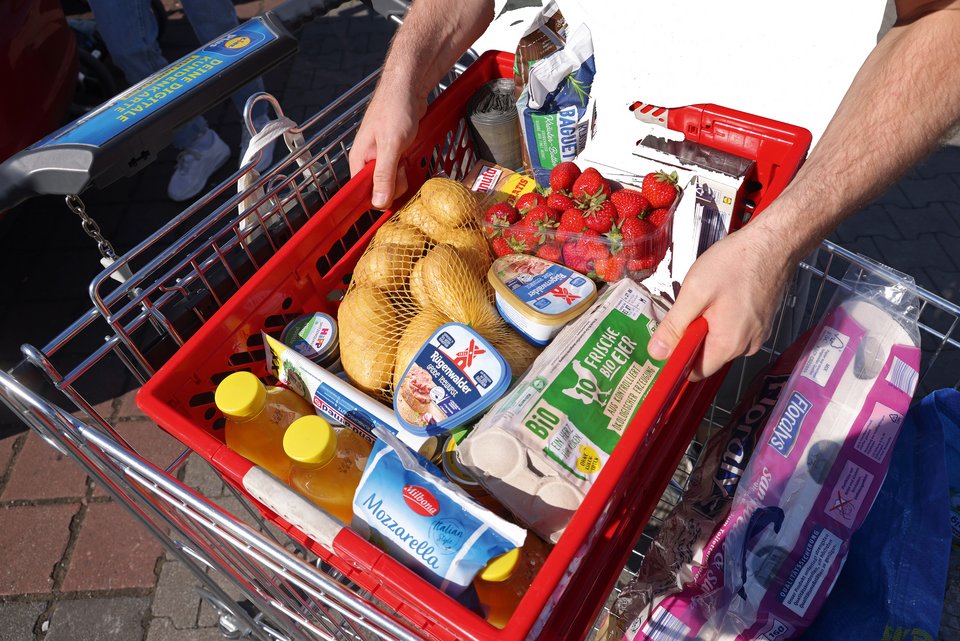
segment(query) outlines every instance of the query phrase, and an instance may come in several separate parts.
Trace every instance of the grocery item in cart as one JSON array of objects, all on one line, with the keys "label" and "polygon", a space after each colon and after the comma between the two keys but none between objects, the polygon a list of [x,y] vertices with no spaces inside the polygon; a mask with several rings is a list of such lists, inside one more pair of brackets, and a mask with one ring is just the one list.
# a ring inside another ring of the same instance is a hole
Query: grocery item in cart
[{"label": "grocery item in cart", "polygon": [[394,395],[394,408],[401,425],[415,434],[433,436],[467,423],[499,398],[511,383],[510,367],[501,355],[473,329],[458,323],[447,323],[438,328],[421,347],[401,376]]},{"label": "grocery item in cart", "polygon": [[653,603],[681,590],[685,581],[702,569],[702,552],[719,523],[725,519],[757,440],[777,402],[803,349],[813,330],[809,330],[771,364],[760,372],[742,396],[726,424],[712,433],[697,461],[679,505],[666,517],[635,576],[622,589],[610,609],[599,636],[606,641],[614,641],[622,638],[628,626]]},{"label": "grocery item in cart", "polygon": [[289,484],[319,506],[346,524],[351,524],[353,498],[371,450],[370,442],[352,430],[348,429],[335,430],[324,418],[315,415],[302,417],[291,424],[284,435],[283,444],[285,453],[293,461],[289,477]]},{"label": "grocery item in cart", "polygon": [[530,162],[530,168],[539,184],[545,186],[549,184],[549,170],[564,161],[571,161],[585,148],[595,114],[595,105],[590,93],[596,71],[590,29],[581,24],[568,40],[563,48],[540,61],[530,70],[528,81],[517,103],[517,108],[520,115],[522,137]]},{"label": "grocery item in cart", "polygon": [[217,387],[214,396],[215,405],[225,416],[225,440],[228,447],[281,479],[287,479],[292,461],[283,452],[283,435],[288,426],[301,416],[313,414],[313,407],[294,392],[286,388],[265,385],[250,372],[236,372],[224,378]]},{"label": "grocery item in cart", "polygon": [[330,368],[336,368],[339,357],[339,341],[336,320],[328,314],[318,312],[300,316],[287,324],[282,333],[280,340],[321,367]]},{"label": "grocery item in cart", "polygon": [[505,626],[549,554],[549,547],[538,537],[529,532],[522,548],[515,549],[493,560],[476,576],[474,583],[485,617],[490,624],[501,629]]},{"label": "grocery item in cart", "polygon": [[645,349],[661,315],[644,289],[627,278],[609,286],[590,310],[561,331],[507,396],[495,405],[460,445],[461,461],[496,498],[543,538],[555,543],[604,465],[661,370],[664,362],[651,360]]},{"label": "grocery item in cart", "polygon": [[593,281],[581,274],[566,267],[530,255],[509,255],[496,259],[488,273],[488,278],[496,293],[496,306],[502,317],[523,336],[535,345],[545,346],[563,327],[588,309],[596,297],[596,287]]},{"label": "grocery item in cart", "polygon": [[460,461],[457,446],[469,432],[469,428],[456,428],[448,434],[441,460],[440,466],[445,475],[462,489],[472,498],[480,504],[500,516],[508,517],[508,513],[498,501],[490,495],[469,471],[464,468]]},{"label": "grocery item in cart", "polygon": [[484,202],[488,206],[498,202],[506,202],[511,205],[515,205],[518,198],[527,193],[532,193],[536,188],[536,182],[533,177],[525,173],[515,172],[507,168],[485,161],[477,161],[461,182],[466,186],[482,197]]},{"label": "grocery item in cart", "polygon": [[582,171],[576,163],[565,161],[551,170],[549,194],[522,196],[516,202],[516,208],[498,201],[486,207],[483,227],[496,256],[531,254],[563,265],[602,282],[614,282],[625,276],[638,280],[650,275],[665,256],[670,245],[675,210],[680,199],[675,176],[656,169],[643,176],[618,176],[625,182],[637,182],[637,189],[609,180],[594,167],[588,167]]},{"label": "grocery item in cart", "polygon": [[562,48],[566,39],[568,28],[566,21],[553,0],[548,0],[544,5],[540,13],[519,41],[516,50],[514,67],[515,99],[519,99],[522,91],[527,83],[530,69],[539,61]]},{"label": "grocery item in cart", "polygon": [[441,176],[428,179],[416,194],[378,230],[354,271],[353,278],[338,311],[342,364],[352,383],[365,392],[392,404],[395,387],[413,357],[433,331],[445,323],[454,322],[470,326],[506,358],[512,371],[523,372],[537,355],[500,317],[493,305],[493,292],[484,277],[492,261],[489,246],[479,226],[479,197],[459,182]]},{"label": "grocery item in cart", "polygon": [[388,432],[376,429],[377,440],[355,496],[353,506],[355,527],[365,532],[370,540],[448,594],[458,596],[468,588],[475,575],[495,557],[523,545],[526,535],[523,529],[495,515],[476,503],[428,461],[407,448]]},{"label": "grocery item in cart", "polygon": [[883,482],[897,437],[917,381],[920,361],[918,320],[919,304],[909,277],[876,267],[876,273],[852,268],[827,317],[817,326],[767,422],[731,505],[730,514],[703,550],[702,563],[681,592],[665,597],[647,619],[634,621],[625,638],[660,640],[663,628],[674,631],[676,639],[725,639],[744,641],[766,637],[788,640],[807,628],[820,610],[844,563],[852,535],[862,524]]},{"label": "grocery item in cart", "polygon": [[390,409],[355,388],[335,374],[326,370],[267,334],[263,333],[267,371],[274,376],[283,384],[295,391],[325,418],[335,425],[346,426],[372,442],[374,428],[379,427],[394,433],[409,446],[430,457],[436,450],[436,439],[412,433],[404,429]]}]

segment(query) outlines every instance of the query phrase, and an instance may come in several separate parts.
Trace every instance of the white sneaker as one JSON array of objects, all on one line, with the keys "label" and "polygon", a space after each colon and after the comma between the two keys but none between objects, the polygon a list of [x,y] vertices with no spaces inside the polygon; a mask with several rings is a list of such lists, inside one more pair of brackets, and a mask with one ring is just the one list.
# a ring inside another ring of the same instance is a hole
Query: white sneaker
[{"label": "white sneaker", "polygon": [[[275,139],[263,148],[260,159],[255,166],[258,173],[262,176],[273,164],[275,146],[278,139]],[[246,125],[242,125],[241,146],[241,153],[240,155],[241,161],[246,153],[251,137]],[[270,121],[266,118],[254,122],[258,132]]]},{"label": "white sneaker", "polygon": [[178,155],[176,168],[170,180],[168,187],[168,196],[174,201],[179,202],[193,199],[202,191],[213,173],[225,164],[230,155],[230,150],[227,144],[212,130],[208,130],[199,140]]}]

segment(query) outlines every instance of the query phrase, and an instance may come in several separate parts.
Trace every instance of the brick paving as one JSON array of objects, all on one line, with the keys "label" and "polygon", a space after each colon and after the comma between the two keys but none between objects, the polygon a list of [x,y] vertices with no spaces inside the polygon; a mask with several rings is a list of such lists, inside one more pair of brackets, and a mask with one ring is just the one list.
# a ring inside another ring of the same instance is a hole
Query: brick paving
[{"label": "brick paving", "polygon": [[[103,489],[86,479],[81,471],[7,414],[0,414],[0,641],[44,640],[203,641],[220,639],[216,613],[193,590],[200,582],[178,561],[163,550]],[[85,286],[99,270],[93,247],[57,197],[36,200],[0,219],[0,300],[11,307],[0,318],[0,367],[9,368],[17,362],[19,342],[45,343],[89,306]],[[960,157],[960,140],[952,140],[835,232],[835,242],[914,275],[920,285],[960,302]],[[278,96],[288,115],[299,121],[330,101],[380,64],[392,26],[355,2],[305,28],[298,56],[265,75],[267,89]],[[85,197],[105,233],[121,253],[143,239],[182,208],[166,200],[164,189],[176,155],[168,149],[146,171]],[[134,404],[129,377],[105,378],[95,399],[97,412],[107,419],[141,455],[159,466],[169,465],[183,447],[148,421]],[[234,513],[243,515],[238,502],[214,471],[194,454],[176,472],[182,481]],[[162,44],[171,60],[195,47],[194,36],[171,0],[167,0],[171,20]],[[960,639],[960,555],[954,556],[941,639]],[[217,106],[206,116],[233,149],[239,146],[240,122],[232,105]],[[245,19],[275,5],[278,0],[236,1],[238,14]],[[224,179],[238,159],[236,155],[212,180]]]}]

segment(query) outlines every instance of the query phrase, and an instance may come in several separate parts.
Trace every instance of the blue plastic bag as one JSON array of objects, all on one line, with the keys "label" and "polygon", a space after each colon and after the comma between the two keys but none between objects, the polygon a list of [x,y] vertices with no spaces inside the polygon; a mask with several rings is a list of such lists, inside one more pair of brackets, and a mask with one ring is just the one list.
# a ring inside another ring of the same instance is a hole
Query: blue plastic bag
[{"label": "blue plastic bag", "polygon": [[881,640],[886,641],[932,641],[937,638],[944,598],[951,541],[950,514],[947,467],[944,452],[950,450],[944,441],[953,443],[952,475],[960,475],[960,393],[954,390],[940,390],[929,395],[909,409],[884,484],[861,529],[853,536],[847,561],[820,615],[800,639],[807,641]]}]

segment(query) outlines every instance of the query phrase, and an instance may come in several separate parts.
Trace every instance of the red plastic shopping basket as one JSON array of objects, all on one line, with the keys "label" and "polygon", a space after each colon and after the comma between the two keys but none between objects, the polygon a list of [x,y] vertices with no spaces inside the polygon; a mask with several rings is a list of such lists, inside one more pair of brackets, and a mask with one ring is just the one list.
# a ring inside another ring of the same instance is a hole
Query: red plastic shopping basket
[{"label": "red plastic shopping basket", "polygon": [[[505,628],[500,631],[349,530],[339,533],[332,551],[321,547],[265,508],[264,514],[430,638],[503,641],[533,638],[558,640],[585,636],[721,382],[719,375],[698,384],[686,384],[686,377],[707,331],[702,318],[689,329],[561,538]],[[139,406],[165,429],[214,465],[237,488],[252,464],[224,446],[222,419],[213,404],[213,389],[227,374],[244,369],[265,377],[260,330],[277,335],[286,322],[305,312],[321,311],[333,314],[353,267],[376,230],[393,212],[371,212],[372,164],[342,187],[143,387],[136,398]],[[804,159],[811,136],[803,129],[710,105],[700,105],[670,110],[666,125],[684,132],[687,138],[756,161],[746,196],[752,210],[759,211],[782,191]],[[430,106],[405,164],[412,192],[433,172],[442,170],[454,178],[462,177],[476,158],[463,114],[470,97],[489,80],[513,76],[513,55],[489,52],[479,59]]]}]

